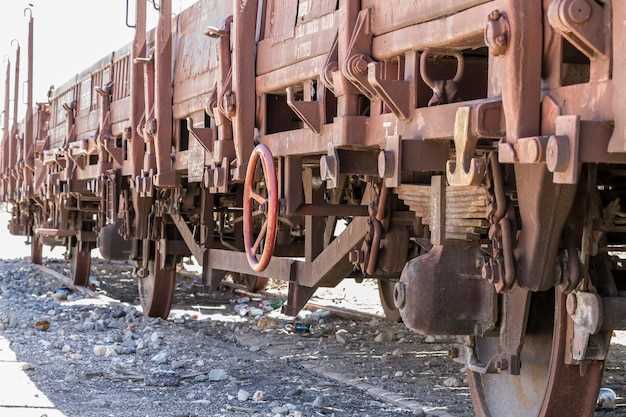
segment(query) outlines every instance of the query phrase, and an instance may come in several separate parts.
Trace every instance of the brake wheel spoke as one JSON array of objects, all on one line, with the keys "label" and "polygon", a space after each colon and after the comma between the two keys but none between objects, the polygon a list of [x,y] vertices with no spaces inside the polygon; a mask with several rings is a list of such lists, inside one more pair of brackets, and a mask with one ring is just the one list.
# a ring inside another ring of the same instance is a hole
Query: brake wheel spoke
[{"label": "brake wheel spoke", "polygon": [[267,219],[266,219],[263,224],[255,242],[252,248],[253,253],[257,253],[258,248],[260,244],[265,236],[267,231],[267,224],[268,226]]}]

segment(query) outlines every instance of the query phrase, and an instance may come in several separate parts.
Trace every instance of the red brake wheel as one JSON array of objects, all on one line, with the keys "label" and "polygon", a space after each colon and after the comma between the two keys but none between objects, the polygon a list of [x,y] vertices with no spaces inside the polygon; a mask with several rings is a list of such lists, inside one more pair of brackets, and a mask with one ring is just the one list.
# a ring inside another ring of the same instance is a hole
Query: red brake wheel
[{"label": "red brake wheel", "polygon": [[[278,185],[272,155],[269,149],[264,145],[258,145],[252,152],[248,165],[245,182],[243,201],[243,224],[244,244],[248,262],[251,268],[256,272],[260,272],[266,269],[272,257],[276,238],[278,219]],[[258,162],[261,161],[262,178],[266,195],[264,196],[255,190]],[[255,238],[255,224],[254,219],[256,213],[261,215],[265,218]]]}]

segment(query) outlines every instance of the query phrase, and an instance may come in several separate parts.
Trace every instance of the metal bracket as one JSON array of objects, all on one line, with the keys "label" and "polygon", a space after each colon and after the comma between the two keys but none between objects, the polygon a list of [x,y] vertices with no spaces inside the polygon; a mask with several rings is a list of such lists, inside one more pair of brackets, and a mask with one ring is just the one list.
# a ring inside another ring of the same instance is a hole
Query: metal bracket
[{"label": "metal bracket", "polygon": [[198,128],[194,127],[194,122],[192,118],[188,116],[187,121],[187,127],[189,132],[192,137],[198,141],[205,151],[212,153],[213,151],[213,144],[216,139],[217,133],[215,128]]},{"label": "metal bracket", "polygon": [[333,73],[339,71],[338,44],[338,36],[336,36],[330,51],[327,56],[323,67],[320,73],[320,80],[323,85],[336,96],[337,94],[335,87]]},{"label": "metal bracket", "polygon": [[287,95],[287,103],[297,116],[313,131],[318,134],[321,132],[321,109],[319,101],[304,101],[296,100],[294,97],[293,87],[289,87],[286,89]]},{"label": "metal bracket", "polygon": [[600,331],[602,323],[602,299],[595,293],[577,291],[569,294],[567,298],[567,311],[574,324],[573,329],[573,336],[571,350],[572,356],[575,361],[581,361],[585,359],[590,337]]},{"label": "metal bracket", "polygon": [[607,48],[605,34],[607,29],[606,8],[592,0],[555,0],[550,5],[548,11],[548,19],[552,27],[581,51],[591,59],[602,58],[607,58]]},{"label": "metal bracket", "polygon": [[454,130],[455,134],[454,139],[456,151],[456,161],[448,161],[447,166],[447,177],[448,183],[452,186],[461,186],[478,185],[482,181],[485,170],[484,163],[479,159],[473,158],[479,138],[470,129],[470,123],[471,107],[461,107],[457,110]]},{"label": "metal bracket", "polygon": [[340,181],[339,157],[336,149],[333,146],[329,147],[328,155],[322,156],[320,159],[320,175],[322,179],[326,181],[326,187],[329,189],[335,189]]},{"label": "metal bracket", "polygon": [[383,67],[384,63],[380,62],[372,62],[368,64],[368,82],[387,107],[400,119],[406,119],[410,118],[410,101],[411,95],[410,90],[411,82],[404,80],[387,80],[383,79]]},{"label": "metal bracket", "polygon": [[371,52],[372,34],[370,28],[370,16],[369,9],[365,9],[359,13],[351,39],[347,49],[346,59],[342,63],[341,69],[344,76],[354,84],[360,92],[370,99],[375,97],[376,93],[368,83],[368,64],[374,60],[370,57]]}]

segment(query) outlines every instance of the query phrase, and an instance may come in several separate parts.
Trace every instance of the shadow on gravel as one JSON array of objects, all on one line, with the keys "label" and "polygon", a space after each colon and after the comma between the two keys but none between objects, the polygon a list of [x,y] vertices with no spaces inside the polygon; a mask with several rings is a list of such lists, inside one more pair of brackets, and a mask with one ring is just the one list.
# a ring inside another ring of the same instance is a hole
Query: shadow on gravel
[{"label": "shadow on gravel", "polygon": [[[31,376],[41,390],[70,417],[121,416],[179,417],[186,416],[391,416],[416,415],[409,405],[420,403],[427,411],[461,417],[472,417],[469,393],[461,366],[447,359],[451,339],[417,336],[401,325],[378,321],[349,321],[330,316],[324,311],[308,312],[293,320],[278,313],[279,304],[260,298],[241,297],[231,293],[204,293],[198,278],[187,274],[178,280],[175,309],[169,321],[144,319],[133,305],[137,304],[136,285],[129,264],[107,263],[94,259],[92,279],[98,282],[98,292],[131,305],[113,304],[97,307],[73,293],[68,301],[58,298],[58,284],[19,262],[0,264],[0,323],[5,323],[5,332],[20,360],[33,364]],[[607,366],[606,384],[621,396],[624,392],[624,346],[615,345]],[[624,416],[623,399],[619,398],[618,410],[595,414],[608,417]],[[67,275],[68,265],[59,261],[49,261],[48,266]],[[51,329],[44,332],[33,329],[37,320],[49,320]],[[12,313],[16,323],[7,324]]]}]

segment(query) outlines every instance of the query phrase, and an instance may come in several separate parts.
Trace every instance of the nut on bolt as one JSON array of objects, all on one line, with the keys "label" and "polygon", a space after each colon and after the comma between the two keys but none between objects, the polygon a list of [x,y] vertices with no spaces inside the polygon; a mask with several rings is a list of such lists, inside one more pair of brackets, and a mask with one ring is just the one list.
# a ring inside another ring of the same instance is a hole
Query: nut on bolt
[{"label": "nut on bolt", "polygon": [[500,56],[504,54],[508,48],[509,38],[509,26],[508,21],[503,13],[496,9],[491,12],[488,16],[488,22],[485,31],[485,42],[494,56]]}]

